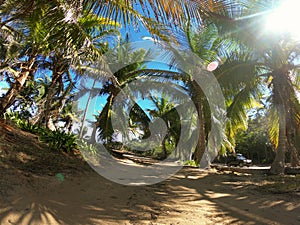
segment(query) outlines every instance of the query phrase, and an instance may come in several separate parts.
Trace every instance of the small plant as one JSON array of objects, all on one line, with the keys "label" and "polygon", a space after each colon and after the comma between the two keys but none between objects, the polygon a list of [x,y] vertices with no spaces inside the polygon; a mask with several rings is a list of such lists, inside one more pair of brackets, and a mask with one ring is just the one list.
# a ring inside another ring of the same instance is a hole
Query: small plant
[{"label": "small plant", "polygon": [[[17,112],[12,112],[10,111],[5,114],[5,119],[12,121],[16,126],[22,130],[38,135],[40,141],[48,144],[50,148],[55,150],[69,153],[78,148],[92,154],[97,154],[97,146],[94,144],[90,144],[82,140],[77,140],[76,135],[67,133],[64,131],[58,130],[52,131],[43,126],[31,124],[28,120],[24,118]],[[155,142],[148,143],[132,142],[129,148],[125,147],[123,143],[119,142],[110,142],[105,144],[104,143],[105,148],[110,151],[113,150],[119,150],[121,149],[131,151],[137,154],[144,156],[151,157],[157,159],[164,159],[165,155],[160,146],[156,146]],[[168,153],[169,154],[171,153],[174,147],[168,143],[166,145]],[[152,149],[148,151],[143,151],[144,149]],[[140,151],[137,149],[141,149],[142,151]]]},{"label": "small plant", "polygon": [[21,117],[19,113],[17,112],[13,112],[9,111],[4,114],[4,118],[13,122],[16,126],[22,130],[35,134],[38,134],[42,128],[40,126],[32,124],[27,120]]},{"label": "small plant", "polygon": [[198,165],[194,160],[188,160],[184,162],[185,167],[186,166],[199,167],[199,163]]},{"label": "small plant", "polygon": [[34,134],[38,134],[43,128],[39,127],[41,126],[31,124],[30,122],[26,121],[21,121],[18,125],[19,128],[25,131],[27,131]]},{"label": "small plant", "polygon": [[46,143],[53,149],[57,150],[61,150],[68,153],[72,152],[73,150],[77,148],[77,139],[75,134],[70,134],[63,131],[56,130],[54,131],[49,130],[45,130],[39,134],[39,138],[41,142],[42,141]]},{"label": "small plant", "polygon": [[86,142],[82,140],[78,140],[77,144],[79,149],[83,151],[86,151],[88,153],[92,153],[90,154],[96,155],[97,153],[97,149],[95,145],[93,144],[89,144]]},{"label": "small plant", "polygon": [[21,117],[19,113],[17,112],[13,112],[9,111],[4,115],[4,119],[12,121],[16,126],[22,130],[35,134],[39,136],[39,140],[48,144],[51,148],[59,151],[63,151],[69,153],[73,151],[73,150],[77,148],[77,139],[75,134],[70,134],[63,131],[58,130],[52,131],[44,127],[38,125],[32,124],[27,120]]}]

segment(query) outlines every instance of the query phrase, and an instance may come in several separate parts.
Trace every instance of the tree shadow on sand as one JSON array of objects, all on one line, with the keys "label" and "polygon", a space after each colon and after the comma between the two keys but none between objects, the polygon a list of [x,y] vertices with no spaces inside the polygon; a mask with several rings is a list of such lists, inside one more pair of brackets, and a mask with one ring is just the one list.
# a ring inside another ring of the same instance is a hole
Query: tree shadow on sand
[{"label": "tree shadow on sand", "polygon": [[113,224],[125,223],[136,224],[168,224],[178,222],[185,224],[299,224],[300,198],[296,193],[290,194],[273,194],[258,188],[263,182],[262,178],[246,176],[239,176],[232,174],[211,174],[195,169],[186,168],[164,182],[149,186],[123,186],[107,180],[95,173],[90,171],[77,176],[67,175],[63,181],[54,176],[42,177],[30,177],[25,179],[27,183],[20,186],[16,183],[12,191],[7,191],[6,195],[2,195],[0,209],[0,224]]}]

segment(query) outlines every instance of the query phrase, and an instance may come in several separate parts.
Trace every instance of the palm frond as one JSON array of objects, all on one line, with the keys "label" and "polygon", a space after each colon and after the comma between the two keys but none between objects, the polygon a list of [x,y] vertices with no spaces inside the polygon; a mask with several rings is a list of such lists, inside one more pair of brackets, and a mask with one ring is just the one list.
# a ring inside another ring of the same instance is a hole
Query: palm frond
[{"label": "palm frond", "polygon": [[111,140],[112,137],[114,132],[111,121],[111,110],[113,98],[113,96],[109,96],[107,102],[103,108],[100,114],[97,119],[97,127],[99,130],[99,138],[103,140]]}]

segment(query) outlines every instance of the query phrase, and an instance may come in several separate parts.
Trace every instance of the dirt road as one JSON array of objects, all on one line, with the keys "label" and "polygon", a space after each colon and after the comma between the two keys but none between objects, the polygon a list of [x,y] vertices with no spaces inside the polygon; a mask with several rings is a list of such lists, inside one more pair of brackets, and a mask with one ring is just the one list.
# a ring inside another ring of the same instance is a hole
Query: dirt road
[{"label": "dirt road", "polygon": [[88,172],[78,175],[66,174],[62,176],[49,175],[39,176],[27,174],[6,173],[1,177],[6,179],[2,184],[2,188],[0,196],[0,225],[19,224],[23,225],[60,224],[77,225],[102,224],[227,224],[282,224],[293,225],[300,224],[300,196],[296,193],[290,194],[284,193],[278,194],[270,193],[259,188],[263,181],[259,177],[241,176],[234,174],[218,174],[214,171],[200,171],[196,169],[186,168],[171,178],[161,183],[149,186],[136,187],[119,185],[105,179],[93,172]]}]

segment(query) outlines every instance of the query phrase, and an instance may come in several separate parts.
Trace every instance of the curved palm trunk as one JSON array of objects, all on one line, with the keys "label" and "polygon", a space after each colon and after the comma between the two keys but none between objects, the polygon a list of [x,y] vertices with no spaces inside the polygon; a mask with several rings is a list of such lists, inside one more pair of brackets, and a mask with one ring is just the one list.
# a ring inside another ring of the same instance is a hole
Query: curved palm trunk
[{"label": "curved palm trunk", "polygon": [[51,114],[52,100],[55,94],[55,90],[57,83],[62,76],[62,72],[54,72],[53,74],[53,78],[51,84],[50,84],[46,100],[45,107],[44,116],[47,129],[48,128],[50,128],[51,120]]},{"label": "curved palm trunk", "polygon": [[193,81],[192,81],[191,85],[192,85],[193,98],[194,104],[195,104],[198,116],[198,127],[199,131],[197,143],[195,151],[193,155],[193,160],[198,164],[200,164],[200,162],[205,152],[206,147],[206,143],[205,126],[204,115],[202,99],[202,91],[197,82]]},{"label": "curved palm trunk", "polygon": [[[58,120],[58,119],[63,111],[70,96],[70,94],[73,88],[73,84],[69,73],[68,71],[69,80],[69,84],[65,91],[64,91],[63,92],[57,103],[54,105],[55,111],[54,116],[56,123]],[[65,124],[65,129],[70,133],[72,128],[72,124],[73,120],[71,116],[68,116],[68,117]],[[62,90],[65,90],[64,89],[63,85],[65,84],[61,84],[62,88]]]},{"label": "curved palm trunk", "polygon": [[11,107],[14,103],[17,97],[21,91],[23,89],[24,85],[28,79],[30,74],[34,68],[35,59],[36,55],[33,55],[28,61],[21,66],[21,71],[13,84],[12,84],[7,92],[4,97],[0,99],[0,117],[3,117],[7,109]]},{"label": "curved palm trunk", "polygon": [[43,119],[44,111],[44,110],[46,99],[43,99],[39,104],[38,110],[35,116],[34,116],[30,119],[30,123],[34,125],[34,124],[38,124],[41,123],[42,117]]},{"label": "curved palm trunk", "polygon": [[196,147],[194,154],[194,161],[198,164],[199,164],[204,154],[206,146],[205,132],[204,125],[203,106],[201,101],[198,101],[196,104],[198,115],[198,123],[199,135]]},{"label": "curved palm trunk", "polygon": [[95,123],[93,127],[93,130],[91,136],[91,143],[93,144],[97,142],[96,133],[97,135],[98,125],[98,121],[96,122]]},{"label": "curved palm trunk", "polygon": [[91,101],[94,88],[96,83],[96,79],[95,78],[90,92],[89,95],[86,106],[84,112],[83,118],[82,119],[80,131],[79,136],[79,138],[82,138],[83,136],[84,126],[84,122],[86,119],[88,109]]}]

